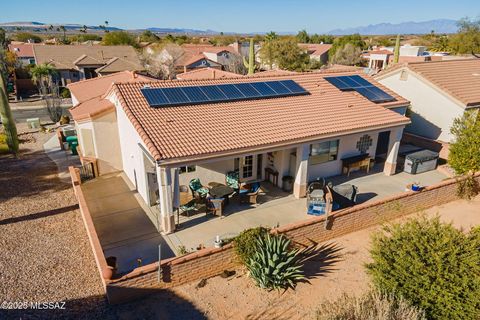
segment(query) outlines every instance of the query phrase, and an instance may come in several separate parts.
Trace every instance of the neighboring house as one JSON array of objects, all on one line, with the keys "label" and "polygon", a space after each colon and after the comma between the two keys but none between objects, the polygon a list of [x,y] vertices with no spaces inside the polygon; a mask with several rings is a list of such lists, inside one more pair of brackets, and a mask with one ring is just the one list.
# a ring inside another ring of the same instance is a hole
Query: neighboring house
[{"label": "neighboring house", "polygon": [[[181,46],[181,52],[171,52],[167,49],[161,50],[157,58],[161,62],[174,61],[175,73],[182,73],[201,68],[212,68],[222,70],[230,70],[235,63],[243,63],[239,54],[237,54],[233,48],[229,46],[216,46],[205,44],[185,44]],[[147,54],[154,55],[154,48],[146,47]]]},{"label": "neighboring house", "polygon": [[[289,175],[294,178],[294,197],[304,197],[308,182],[318,178],[339,175],[342,171],[342,158],[367,153],[372,157],[386,157],[384,168],[386,176],[395,173],[397,154],[404,127],[410,122],[407,117],[388,109],[408,107],[409,102],[366,76],[351,72],[318,72],[300,74],[193,81],[160,81],[147,83],[133,82],[115,83],[98,102],[99,110],[94,111],[110,117],[111,128],[117,126],[119,151],[110,149],[108,135],[95,136],[106,141],[93,143],[98,148],[107,148],[111,157],[121,157],[122,169],[145,202],[151,206],[158,206],[158,216],[149,216],[167,234],[175,229],[174,208],[178,207],[180,185],[187,185],[192,178],[199,178],[204,185],[210,182],[225,183],[227,172],[237,172],[242,183],[266,180],[266,167],[279,173],[278,184],[282,187],[282,177]],[[334,76],[359,76],[390,95],[389,102],[374,102],[353,90],[341,90],[327,79]],[[258,98],[259,92],[271,95],[270,98]],[[191,103],[192,99],[198,99],[199,103]],[[278,81],[283,81],[291,90]],[[95,118],[90,117],[95,127]],[[243,91],[241,98],[237,90]]]},{"label": "neighboring house", "polygon": [[314,60],[320,62],[324,64],[328,63],[329,57],[329,51],[333,45],[329,44],[314,44],[298,43],[299,47],[305,50],[309,56],[310,60]]},{"label": "neighboring house", "polygon": [[65,86],[70,83],[82,80],[126,70],[131,71],[143,71],[144,69],[134,48],[130,46],[113,46],[91,45],[34,45],[33,50],[36,64],[42,64],[46,63],[52,65],[58,70],[59,78],[61,85]]},{"label": "neighboring house", "polygon": [[[385,69],[394,62],[394,47],[382,47],[367,52],[362,55],[368,62],[368,66],[374,73]],[[442,60],[442,56],[430,55],[430,53],[426,51],[426,46],[412,46],[407,44],[400,47],[399,54],[399,63],[412,62],[438,61]]]},{"label": "neighboring house", "polygon": [[120,155],[120,149],[116,116],[114,112],[114,105],[109,101],[102,98],[102,97],[114,82],[134,82],[151,81],[154,79],[128,71],[124,71],[113,74],[72,83],[67,86],[71,93],[73,106],[69,111],[73,118],[79,142],[79,153],[82,159],[96,159],[98,173],[103,174],[115,171],[122,170],[122,161]]},{"label": "neighboring house", "polygon": [[34,44],[28,43],[12,43],[8,45],[9,50],[15,54],[18,60],[21,64],[22,66],[26,66],[35,64],[35,59],[33,49]]},{"label": "neighboring house", "polygon": [[467,59],[465,60],[457,60],[399,64],[378,74],[375,78],[382,84],[411,101],[411,124],[407,126],[406,131],[431,139],[450,142],[454,139],[450,131],[454,118],[461,117],[467,110],[478,110],[480,106],[480,59]]},{"label": "neighboring house", "polygon": [[206,68],[202,68],[189,71],[179,74],[175,77],[180,80],[189,80],[210,79],[219,79],[236,78],[243,77],[243,75],[238,74],[225,71],[208,67]]}]

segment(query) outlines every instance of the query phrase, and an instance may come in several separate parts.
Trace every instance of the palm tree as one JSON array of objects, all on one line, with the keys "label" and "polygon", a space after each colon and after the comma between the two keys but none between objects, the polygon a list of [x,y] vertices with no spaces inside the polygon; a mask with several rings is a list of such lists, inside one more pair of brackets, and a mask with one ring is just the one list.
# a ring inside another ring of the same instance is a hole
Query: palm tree
[{"label": "palm tree", "polygon": [[16,125],[12,115],[8,101],[7,93],[2,72],[0,72],[0,115],[5,131],[7,143],[10,151],[16,155],[18,151],[19,143],[18,141]]},{"label": "palm tree", "polygon": [[63,42],[67,41],[66,40],[66,29],[62,24],[59,28],[63,33]]},{"label": "palm tree", "polygon": [[79,31],[83,33],[87,33],[87,28],[89,28],[85,25],[83,25],[83,26]]},{"label": "palm tree", "polygon": [[278,34],[277,36],[276,32],[272,31],[266,34],[264,39],[266,40],[264,41],[273,41],[278,39]]},{"label": "palm tree", "polygon": [[58,74],[57,70],[51,65],[47,63],[36,65],[31,68],[30,72],[32,77],[32,81],[34,81],[37,85],[41,94],[44,95],[47,93],[47,89],[52,83],[54,76]]},{"label": "palm tree", "polygon": [[108,33],[109,32],[108,27],[109,22],[107,21],[103,22],[105,23],[105,32]]}]

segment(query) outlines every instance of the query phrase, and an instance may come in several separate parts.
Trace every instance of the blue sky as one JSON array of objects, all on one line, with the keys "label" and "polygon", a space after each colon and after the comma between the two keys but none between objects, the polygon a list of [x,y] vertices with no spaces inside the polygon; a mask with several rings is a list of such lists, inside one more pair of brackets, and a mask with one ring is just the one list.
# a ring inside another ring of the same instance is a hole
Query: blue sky
[{"label": "blue sky", "polygon": [[320,33],[335,29],[387,22],[396,23],[408,21],[423,21],[441,18],[456,19],[466,16],[475,17],[480,15],[480,0],[435,0],[404,0],[400,1],[384,0],[327,0],[263,0],[220,1],[208,0],[134,0],[84,0],[64,1],[56,0],[16,0],[14,1],[2,1],[0,16],[0,22],[21,21],[36,21],[48,23],[75,23],[91,25],[98,25],[107,19],[111,25],[123,28],[174,27],[240,32],[261,32],[273,30],[278,32],[297,31],[301,29]]}]

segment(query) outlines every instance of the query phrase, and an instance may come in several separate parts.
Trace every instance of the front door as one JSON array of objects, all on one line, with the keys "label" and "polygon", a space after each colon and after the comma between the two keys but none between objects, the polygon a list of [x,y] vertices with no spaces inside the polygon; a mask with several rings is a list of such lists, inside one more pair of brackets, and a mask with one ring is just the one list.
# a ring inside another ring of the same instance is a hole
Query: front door
[{"label": "front door", "polygon": [[256,178],[257,170],[257,159],[254,155],[251,155],[240,158],[240,181],[246,181],[253,180]]},{"label": "front door", "polygon": [[380,157],[384,158],[387,155],[388,151],[389,143],[390,131],[379,132],[376,150],[375,157]]}]

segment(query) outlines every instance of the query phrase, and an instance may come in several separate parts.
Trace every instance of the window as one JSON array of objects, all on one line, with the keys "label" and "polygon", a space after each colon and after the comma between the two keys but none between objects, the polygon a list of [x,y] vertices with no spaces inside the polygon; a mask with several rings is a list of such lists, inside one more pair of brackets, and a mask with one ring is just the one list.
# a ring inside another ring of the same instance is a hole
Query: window
[{"label": "window", "polygon": [[339,140],[334,140],[313,144],[310,147],[310,164],[319,164],[331,161],[337,160],[338,152]]},{"label": "window", "polygon": [[247,156],[243,158],[242,173],[242,178],[250,178],[253,176],[254,162],[253,156]]},{"label": "window", "polygon": [[192,165],[194,166],[187,166],[179,167],[179,174],[193,172],[197,171],[196,170],[196,166]]}]

